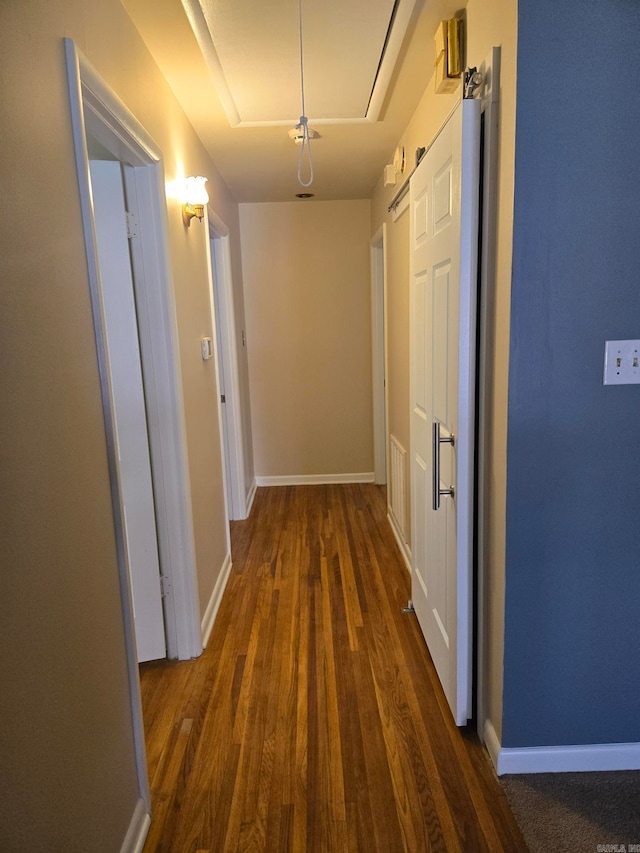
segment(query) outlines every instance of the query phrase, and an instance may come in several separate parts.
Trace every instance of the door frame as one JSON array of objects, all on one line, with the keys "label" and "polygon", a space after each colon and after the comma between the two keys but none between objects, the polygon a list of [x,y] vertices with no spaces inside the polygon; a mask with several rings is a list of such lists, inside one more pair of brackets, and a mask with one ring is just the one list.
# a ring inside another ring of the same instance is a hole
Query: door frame
[{"label": "door frame", "polygon": [[129,169],[126,184],[129,207],[137,220],[140,238],[132,252],[138,320],[154,485],[160,561],[163,573],[170,576],[171,590],[165,603],[168,656],[187,660],[202,653],[192,512],[175,307],[168,251],[168,226],[162,153],[151,137],[69,38],[64,41],[69,91],[72,130],[100,379],[110,478],[132,714],[134,741],[140,796],[150,809],[138,668],[124,534],[123,514],[118,485],[118,462],[114,444],[112,399],[106,360],[104,322],[101,311],[101,287],[93,219],[87,136],[93,137]]},{"label": "door frame", "polygon": [[[208,232],[207,249],[207,261],[209,269],[209,288],[213,334],[217,337],[214,290],[216,286],[220,313],[221,341],[215,340],[214,354],[218,378],[222,377],[226,398],[226,416],[228,451],[228,458],[223,460],[223,471],[226,461],[229,465],[231,494],[227,494],[227,486],[225,477],[225,496],[228,520],[242,520],[248,517],[247,494],[245,482],[244,439],[239,378],[238,357],[229,228],[209,205],[207,211]],[[218,408],[221,432],[225,415],[218,395]],[[222,352],[222,367],[218,362],[218,344]],[[221,441],[222,453],[226,453],[225,442]]]},{"label": "door frame", "polygon": [[370,240],[371,312],[372,346],[373,429],[374,465],[374,483],[382,485],[387,483],[389,464],[387,374],[388,370],[387,331],[387,269],[386,258],[387,248],[386,223],[383,223]]},{"label": "door frame", "polygon": [[477,436],[476,453],[477,457],[476,552],[476,669],[475,702],[476,728],[481,741],[485,742],[485,726],[487,718],[487,705],[486,688],[488,677],[486,655],[486,620],[490,612],[488,579],[489,573],[488,551],[490,539],[490,500],[491,478],[490,433],[491,413],[486,403],[493,398],[493,377],[492,368],[494,335],[491,328],[495,315],[496,253],[496,227],[498,199],[500,85],[501,47],[495,46],[478,69],[484,77],[480,95],[484,137],[483,149],[479,280],[477,379],[478,388],[477,411]]}]

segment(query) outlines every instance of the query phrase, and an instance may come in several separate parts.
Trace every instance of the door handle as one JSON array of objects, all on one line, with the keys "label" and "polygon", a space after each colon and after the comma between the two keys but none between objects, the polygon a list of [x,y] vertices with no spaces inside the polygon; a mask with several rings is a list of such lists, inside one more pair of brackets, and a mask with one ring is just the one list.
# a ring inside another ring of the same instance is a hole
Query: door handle
[{"label": "door handle", "polygon": [[440,508],[440,497],[444,495],[454,496],[454,489],[452,485],[449,489],[440,489],[440,445],[444,443],[455,445],[455,440],[453,435],[446,437],[440,437],[440,423],[434,420],[433,427],[433,510],[436,511]]}]

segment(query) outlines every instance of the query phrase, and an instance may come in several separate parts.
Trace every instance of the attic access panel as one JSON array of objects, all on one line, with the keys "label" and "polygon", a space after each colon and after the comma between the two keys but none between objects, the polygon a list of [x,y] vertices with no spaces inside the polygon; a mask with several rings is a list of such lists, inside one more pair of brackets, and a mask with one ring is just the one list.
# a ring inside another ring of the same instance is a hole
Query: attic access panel
[{"label": "attic access panel", "polygon": [[[214,80],[217,90],[231,126],[290,125],[297,121],[301,110],[298,0],[181,0]],[[303,0],[302,14],[306,113],[314,124],[355,123],[377,120],[401,47],[418,0]]]}]

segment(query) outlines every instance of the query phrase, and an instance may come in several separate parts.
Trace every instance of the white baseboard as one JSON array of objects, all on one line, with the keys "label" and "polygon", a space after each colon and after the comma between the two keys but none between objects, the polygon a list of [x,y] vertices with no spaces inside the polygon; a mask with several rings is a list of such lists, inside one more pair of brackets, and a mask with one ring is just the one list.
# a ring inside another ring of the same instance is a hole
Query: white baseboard
[{"label": "white baseboard", "polygon": [[202,620],[201,631],[202,629],[202,643],[204,649],[209,641],[210,636],[228,579],[232,565],[231,555],[227,553]]},{"label": "white baseboard", "polygon": [[257,483],[255,477],[252,484],[246,497],[246,513],[245,518],[249,517],[254,500],[257,488]]},{"label": "white baseboard", "polygon": [[390,509],[388,508],[387,518],[397,543],[402,556],[403,556],[407,570],[408,570],[411,575],[411,552],[408,545],[404,540],[402,533],[400,531],[394,516]]},{"label": "white baseboard", "polygon": [[141,797],[137,803],[132,816],[129,827],[121,847],[120,853],[140,853],[143,849],[150,825],[151,819],[144,801]]},{"label": "white baseboard", "polygon": [[502,748],[490,720],[486,720],[484,729],[485,743],[498,775],[532,773],[640,770],[640,743],[617,743],[518,748]]},{"label": "white baseboard", "polygon": [[374,483],[374,472],[363,472],[365,473],[341,474],[311,475],[256,476],[256,484],[261,487],[280,486],[305,485],[345,484],[354,483]]}]

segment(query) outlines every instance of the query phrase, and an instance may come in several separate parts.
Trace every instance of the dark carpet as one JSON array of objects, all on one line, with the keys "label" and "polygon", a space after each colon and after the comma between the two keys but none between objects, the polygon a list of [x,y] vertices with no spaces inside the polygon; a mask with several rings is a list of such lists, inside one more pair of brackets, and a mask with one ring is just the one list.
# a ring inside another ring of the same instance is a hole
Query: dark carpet
[{"label": "dark carpet", "polygon": [[504,776],[500,779],[531,853],[546,851],[563,853],[640,853],[640,771],[530,774]]}]

